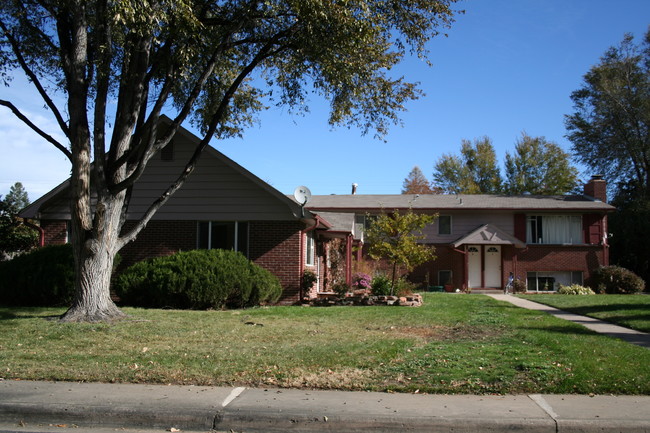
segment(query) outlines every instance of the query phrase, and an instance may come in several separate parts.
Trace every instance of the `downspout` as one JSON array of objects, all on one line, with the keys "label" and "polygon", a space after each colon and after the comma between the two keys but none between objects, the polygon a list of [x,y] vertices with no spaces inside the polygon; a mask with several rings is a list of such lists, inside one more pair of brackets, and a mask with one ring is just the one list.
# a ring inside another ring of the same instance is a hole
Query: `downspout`
[{"label": "downspout", "polygon": [[39,235],[39,240],[38,244],[39,248],[44,246],[45,238],[45,233],[43,228],[37,225],[32,223],[25,219],[23,219],[23,223],[27,226],[38,231]]}]

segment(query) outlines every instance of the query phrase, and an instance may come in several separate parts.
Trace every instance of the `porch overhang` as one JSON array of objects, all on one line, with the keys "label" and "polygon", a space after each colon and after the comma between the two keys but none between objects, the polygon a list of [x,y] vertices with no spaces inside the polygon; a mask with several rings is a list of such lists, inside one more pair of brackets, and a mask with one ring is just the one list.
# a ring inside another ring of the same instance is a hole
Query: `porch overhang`
[{"label": "porch overhang", "polygon": [[452,244],[455,249],[462,245],[472,244],[473,245],[512,245],[517,248],[525,248],[526,244],[520,240],[497,227],[490,224],[484,224],[453,242]]}]

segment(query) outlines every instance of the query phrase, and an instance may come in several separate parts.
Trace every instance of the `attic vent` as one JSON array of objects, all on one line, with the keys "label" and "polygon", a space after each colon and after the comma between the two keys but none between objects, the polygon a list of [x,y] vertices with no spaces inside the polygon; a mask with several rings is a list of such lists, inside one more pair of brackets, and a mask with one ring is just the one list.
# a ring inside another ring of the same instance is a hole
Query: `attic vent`
[{"label": "attic vent", "polygon": [[170,142],[163,148],[162,148],[160,153],[161,155],[161,160],[164,161],[173,161],[174,157],[174,143]]}]

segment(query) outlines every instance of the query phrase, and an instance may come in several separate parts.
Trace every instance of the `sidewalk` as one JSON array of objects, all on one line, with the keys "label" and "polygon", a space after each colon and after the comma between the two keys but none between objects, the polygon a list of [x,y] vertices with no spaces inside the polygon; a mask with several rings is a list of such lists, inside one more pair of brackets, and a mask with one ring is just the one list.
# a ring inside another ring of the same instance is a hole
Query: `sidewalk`
[{"label": "sidewalk", "polygon": [[[377,432],[478,432],[521,431],[538,433],[613,431],[620,432],[650,432],[650,396],[513,395],[507,396],[429,395],[275,389],[259,389],[183,386],[15,381],[1,381],[0,386],[0,431],[28,431],[40,425],[66,426],[80,432],[93,427],[169,431],[173,428],[183,431],[209,432],[213,429],[225,432],[357,432],[361,430]],[[15,429],[5,430],[12,425]]]},{"label": "sidewalk", "polygon": [[650,349],[650,334],[635,330],[616,325],[597,319],[568,312],[552,307],[510,295],[500,294],[489,294],[489,296],[497,300],[509,302],[516,306],[532,310],[543,311],[560,318],[574,322],[584,326],[596,332],[622,339],[630,343],[645,347]]},{"label": "sidewalk", "polygon": [[[392,394],[386,393],[180,386],[18,381],[0,381],[0,432],[62,431],[67,426],[79,432],[92,428],[129,429],[146,429],[147,433],[152,431],[237,432],[357,432],[361,430],[377,432],[485,432],[522,431],[534,433],[582,433],[598,431],[633,432],[650,432],[650,396],[519,395],[495,396]],[[650,335],[508,295],[488,295],[498,300],[509,302],[520,307],[542,311],[583,325],[592,330],[650,348]]]}]

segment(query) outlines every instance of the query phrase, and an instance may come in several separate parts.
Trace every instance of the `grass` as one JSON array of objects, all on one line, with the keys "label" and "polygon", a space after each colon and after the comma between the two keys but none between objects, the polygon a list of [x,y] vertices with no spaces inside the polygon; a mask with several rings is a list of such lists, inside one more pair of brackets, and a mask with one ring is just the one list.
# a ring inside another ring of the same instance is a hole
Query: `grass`
[{"label": "grass", "polygon": [[0,308],[0,378],[11,379],[189,384],[265,387],[281,387],[435,393],[495,394],[518,393],[650,394],[650,350],[594,333],[578,325],[538,312],[525,310],[479,295],[425,294],[425,305],[419,308],[399,307],[273,307],[234,311],[188,311],[125,309],[131,319],[110,324],[64,324],[46,318],[63,313],[60,309],[28,308]]},{"label": "grass", "polygon": [[599,319],[644,332],[650,332],[650,295],[570,295],[542,294],[544,295],[535,295],[521,296],[524,298],[564,310]]}]

